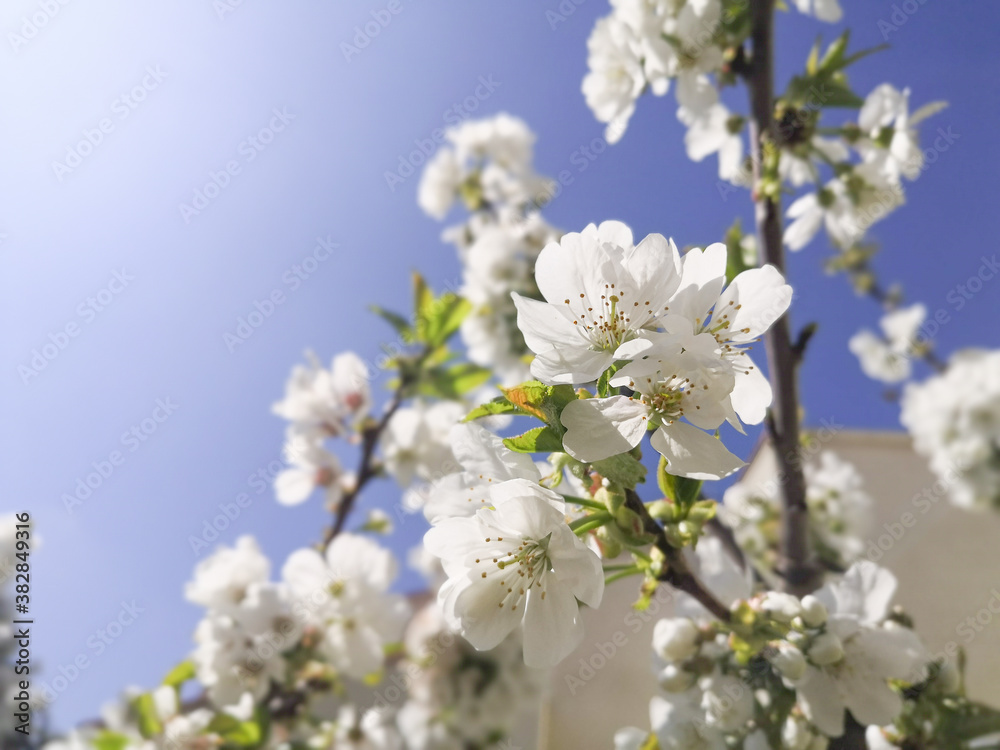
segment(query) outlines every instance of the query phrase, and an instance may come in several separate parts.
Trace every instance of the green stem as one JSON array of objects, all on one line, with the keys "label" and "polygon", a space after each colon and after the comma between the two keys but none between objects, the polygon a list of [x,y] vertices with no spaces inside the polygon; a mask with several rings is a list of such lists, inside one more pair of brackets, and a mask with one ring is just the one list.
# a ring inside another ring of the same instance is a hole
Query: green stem
[{"label": "green stem", "polygon": [[638,566],[631,566],[626,569],[606,577],[605,582],[606,585],[614,582],[618,580],[636,575],[640,575],[644,573],[643,569]]},{"label": "green stem", "polygon": [[600,511],[606,511],[608,507],[604,504],[595,500],[582,498],[573,496],[564,495],[564,499],[568,503],[577,505]]},{"label": "green stem", "polygon": [[576,534],[580,535],[605,525],[612,520],[612,516],[606,511],[585,516],[570,523],[569,526]]}]

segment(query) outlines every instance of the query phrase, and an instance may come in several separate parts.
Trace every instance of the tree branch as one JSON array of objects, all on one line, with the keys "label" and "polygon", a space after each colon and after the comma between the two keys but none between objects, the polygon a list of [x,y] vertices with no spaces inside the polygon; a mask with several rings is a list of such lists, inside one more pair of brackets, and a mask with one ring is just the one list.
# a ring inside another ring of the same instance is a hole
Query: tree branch
[{"label": "tree branch", "polygon": [[[783,505],[780,572],[784,579],[786,591],[802,596],[817,588],[821,579],[820,569],[814,564],[810,551],[805,486],[799,451],[799,406],[796,378],[796,359],[791,340],[789,321],[786,314],[774,323],[766,336],[767,359],[774,398],[768,423],[772,444],[778,458],[781,481],[780,492]],[[773,83],[773,28],[775,0],[751,0],[750,8],[752,27],[752,58],[746,78],[751,98],[750,136],[756,206],[755,216],[762,263],[770,264],[785,274],[785,264],[779,199],[762,190],[762,172],[765,161],[764,143],[776,143]]]},{"label": "tree branch", "polygon": [[403,402],[407,383],[401,382],[384,414],[377,423],[363,430],[361,457],[354,488],[346,493],[337,508],[333,525],[327,529],[322,544],[324,550],[342,530],[360,492],[369,481],[377,475],[374,452],[380,438],[392,417]]},{"label": "tree branch", "polygon": [[661,526],[653,519],[645,505],[634,490],[626,490],[626,506],[642,518],[644,530],[655,537],[655,546],[665,555],[667,567],[659,579],[676,589],[690,595],[705,607],[713,616],[724,622],[729,622],[731,613],[728,607],[711,593],[691,570],[680,550],[670,545]]}]

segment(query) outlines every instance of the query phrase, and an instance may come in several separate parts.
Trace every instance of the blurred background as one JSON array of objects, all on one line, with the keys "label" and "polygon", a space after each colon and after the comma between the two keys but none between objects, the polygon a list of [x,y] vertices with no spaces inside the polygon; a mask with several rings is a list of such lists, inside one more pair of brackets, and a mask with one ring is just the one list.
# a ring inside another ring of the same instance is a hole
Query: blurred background
[{"label": "blurred background", "polygon": [[[609,9],[605,0],[266,2],[262,0],[101,1],[8,0],[0,11],[0,143],[0,316],[2,320],[2,511],[31,510],[44,546],[33,558],[34,649],[49,679],[62,673],[69,684],[50,707],[57,730],[91,717],[127,684],[153,685],[188,651],[199,612],[182,597],[193,567],[213,546],[252,532],[277,569],[290,551],[317,539],[327,518],[318,499],[289,510],[276,504],[269,481],[280,466],[283,423],[269,412],[292,366],[311,348],[324,360],[348,348],[374,363],[393,332],[365,309],[371,304],[408,311],[410,270],[420,270],[437,289],[460,282],[454,251],[438,239],[443,225],[425,217],[415,203],[422,149],[437,128],[504,110],[524,119],[537,132],[536,167],[541,174],[569,173],[571,181],[544,212],[550,222],[569,231],[612,217],[629,223],[637,236],[660,231],[683,245],[717,242],[737,214],[752,221],[746,193],[719,194],[713,158],[697,165],[686,158],[672,99],[643,99],[621,144],[608,148],[580,92],[590,28]],[[997,347],[997,288],[958,301],[957,290],[996,250],[1000,58],[994,45],[1000,6],[987,2],[843,0],[854,49],[890,42],[892,49],[853,68],[852,85],[862,96],[883,81],[912,88],[912,106],[944,98],[951,106],[924,126],[924,146],[943,128],[952,138],[907,193],[908,205],[873,229],[884,248],[876,267],[903,282],[908,298],[950,315],[934,342],[942,356],[968,345]],[[790,259],[795,325],[818,321],[817,341],[801,373],[807,425],[829,420],[857,428],[898,430],[898,406],[881,400],[845,343],[858,328],[877,324],[878,309],[821,269],[828,250],[821,239]],[[818,32],[830,41],[841,29],[784,13],[779,20],[779,80],[800,68]],[[420,539],[425,521],[402,516],[390,541],[401,553]],[[368,491],[365,503],[394,511],[400,491],[386,480]],[[229,527],[206,540],[205,525],[229,507]],[[397,584],[402,591],[420,587],[422,579],[407,569]],[[125,607],[135,610],[132,625],[107,631]],[[88,496],[77,484],[94,471],[104,474]],[[746,456],[757,439],[753,432],[733,445]],[[87,669],[72,667],[79,654],[90,657]],[[257,309],[258,327],[239,327]]]}]

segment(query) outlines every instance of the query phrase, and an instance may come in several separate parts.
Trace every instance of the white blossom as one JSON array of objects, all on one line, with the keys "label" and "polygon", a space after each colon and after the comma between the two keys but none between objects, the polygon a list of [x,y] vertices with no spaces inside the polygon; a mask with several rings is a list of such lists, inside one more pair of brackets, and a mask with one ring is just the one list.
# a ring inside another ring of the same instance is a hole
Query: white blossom
[{"label": "white blossom", "polygon": [[843,13],[838,0],[793,0],[794,5],[802,13],[815,16],[819,20],[830,23],[836,23],[841,20]]},{"label": "white blossom", "polygon": [[250,536],[240,536],[233,548],[221,546],[214,554],[202,561],[196,566],[193,580],[186,585],[185,596],[190,601],[214,611],[226,612],[240,604],[246,596],[250,585],[266,583],[270,574],[270,561],[261,552],[254,538]]},{"label": "white blossom", "polygon": [[943,102],[930,103],[911,114],[909,110],[909,88],[900,91],[889,84],[880,84],[869,94],[859,112],[858,125],[865,136],[855,145],[865,160],[877,163],[892,178],[898,182],[900,175],[914,181],[923,169],[924,159],[916,127],[925,119],[948,106]]},{"label": "white blossom", "polygon": [[868,562],[853,565],[839,582],[825,586],[814,595],[830,611],[825,631],[807,652],[810,663],[803,678],[794,683],[799,703],[806,717],[828,737],[839,737],[844,733],[845,710],[849,710],[856,720],[866,725],[882,725],[890,723],[903,709],[902,697],[887,684],[890,679],[919,682],[928,656],[913,631],[885,621],[897,581],[888,571]]},{"label": "white blossom", "polygon": [[396,562],[392,555],[369,538],[343,532],[336,536],[323,555],[312,549],[298,550],[289,557],[282,570],[282,576],[304,625],[317,629],[321,636],[319,649],[336,669],[351,677],[362,678],[377,671],[383,665],[385,645],[399,641],[408,612],[408,606],[402,596],[387,591],[396,574]]},{"label": "white blossom", "polygon": [[536,263],[536,281],[545,302],[513,295],[518,312],[518,324],[527,345],[536,355],[530,370],[536,378],[547,383],[581,383],[596,380],[614,360],[614,355],[621,344],[656,326],[680,280],[680,258],[675,246],[658,233],[650,235],[634,246],[631,230],[619,221],[605,221],[599,226],[589,225],[580,233],[568,233],[543,249]]},{"label": "white blossom", "polygon": [[381,437],[382,454],[386,469],[397,481],[401,487],[407,487],[417,478],[428,482],[452,472],[456,466],[448,440],[449,431],[464,415],[465,409],[462,404],[452,401],[440,401],[432,404],[417,402],[410,406],[401,408],[394,413]]},{"label": "white blossom", "polygon": [[929,459],[931,469],[946,488],[953,503],[963,508],[980,509],[1000,506],[1000,352],[984,350],[964,350],[953,355],[944,372],[933,376],[921,383],[910,383],[903,389],[901,421],[911,434],[917,452]]},{"label": "white blossom", "polygon": [[274,404],[271,411],[290,422],[295,430],[311,436],[342,436],[356,422],[366,416],[371,407],[370,376],[367,365],[353,352],[345,352],[334,357],[330,369],[324,369],[314,354],[307,352],[308,366],[296,365],[288,381],[284,399]]},{"label": "white blossom", "polygon": [[445,519],[426,533],[425,546],[442,560],[448,578],[438,595],[449,623],[480,651],[494,648],[515,629],[522,625],[525,662],[530,666],[552,666],[571,652],[584,636],[577,600],[593,607],[599,606],[605,581],[599,558],[566,525],[561,496],[525,480],[509,480],[492,489],[493,509],[481,508],[474,516]]},{"label": "white blossom", "polygon": [[911,359],[914,355],[919,344],[918,335],[926,315],[926,307],[921,303],[891,311],[882,317],[880,324],[884,336],[879,336],[866,328],[854,335],[849,342],[849,348],[859,359],[862,369],[867,376],[886,383],[897,383],[909,378],[912,371]]}]

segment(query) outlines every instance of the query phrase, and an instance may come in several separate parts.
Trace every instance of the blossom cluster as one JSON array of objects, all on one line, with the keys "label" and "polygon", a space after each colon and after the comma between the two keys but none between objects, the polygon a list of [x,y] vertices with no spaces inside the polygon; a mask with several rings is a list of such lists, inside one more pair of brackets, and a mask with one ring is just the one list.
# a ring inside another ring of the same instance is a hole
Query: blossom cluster
[{"label": "blossom cluster", "polygon": [[724,21],[724,3],[720,0],[661,2],[650,0],[613,0],[611,14],[598,20],[588,41],[588,71],[582,86],[587,103],[599,121],[607,124],[605,136],[609,144],[620,140],[635,109],[637,99],[648,90],[658,97],[667,94],[672,80],[676,80],[677,117],[688,128],[685,143],[689,157],[698,161],[713,153],[718,153],[720,178],[738,183],[745,182],[742,132],[744,119],[730,112],[722,102],[712,77],[721,73],[725,60],[725,50],[741,41],[730,34]]},{"label": "blossom cluster", "polygon": [[542,218],[539,209],[553,193],[553,182],[536,174],[533,164],[534,135],[523,121],[502,113],[492,117],[468,121],[447,131],[447,142],[426,165],[418,190],[418,202],[427,215],[442,221],[459,199],[470,214],[465,222],[447,228],[443,238],[455,245],[462,265],[461,295],[474,306],[462,324],[461,333],[470,361],[493,370],[502,384],[512,385],[527,379],[524,343],[517,330],[510,292],[537,296],[533,273],[535,260],[542,246],[560,234]]},{"label": "blossom cluster", "polygon": [[[845,709],[862,724],[877,727],[891,723],[903,710],[903,699],[893,680],[912,685],[926,679],[929,656],[913,631],[898,622],[890,606],[896,583],[890,572],[866,562],[853,565],[842,578],[803,598],[773,592],[751,595],[750,584],[714,539],[698,548],[701,575],[726,599],[732,597],[733,623],[727,627],[707,620],[687,602],[681,602],[677,616],[657,622],[652,643],[660,664],[658,676],[665,695],[654,697],[650,706],[651,729],[661,748],[723,748],[740,741],[754,750],[823,750],[845,731]],[[616,734],[617,750],[638,750],[645,742],[649,732],[629,727]]]},{"label": "blossom cluster", "polygon": [[871,91],[860,108],[857,121],[844,124],[833,139],[821,135],[796,134],[797,141],[782,152],[779,170],[783,179],[795,187],[820,182],[820,168],[829,167],[835,175],[814,192],[807,193],[791,203],[786,212],[789,223],[784,232],[784,243],[793,251],[806,247],[822,228],[835,248],[846,251],[863,240],[869,228],[905,202],[903,179],[914,181],[924,169],[925,157],[920,145],[918,127],[927,118],[945,107],[944,102],[932,102],[910,113],[909,89],[900,90],[885,82]]},{"label": "blossom cluster", "polygon": [[[809,527],[812,547],[821,560],[832,570],[845,569],[860,558],[864,551],[861,539],[867,538],[871,523],[872,500],[865,490],[862,478],[854,466],[830,451],[823,451],[815,460],[805,463],[803,467],[806,483],[806,501],[809,513]],[[774,572],[778,559],[781,508],[777,481],[751,485],[745,482],[736,483],[726,490],[719,511],[719,519],[731,528],[740,547],[761,569]]]},{"label": "blossom cluster", "polygon": [[909,382],[903,390],[901,420],[912,436],[916,450],[928,459],[931,469],[947,490],[952,502],[961,507],[972,509],[997,508],[1000,504],[1000,351],[961,350],[951,357],[945,370],[921,382]]},{"label": "blossom cluster", "polygon": [[918,303],[907,307],[891,310],[883,316],[880,322],[882,337],[866,328],[858,332],[849,340],[849,348],[858,358],[863,372],[870,378],[887,383],[898,383],[909,379],[912,374],[912,360],[926,350],[927,344],[920,340],[921,327],[926,317],[926,307]]},{"label": "blossom cluster", "polygon": [[790,304],[792,292],[777,269],[767,265],[742,272],[726,285],[727,249],[722,243],[689,250],[682,258],[673,242],[653,233],[635,245],[630,228],[618,221],[607,221],[564,236],[543,249],[536,265],[536,279],[544,301],[513,295],[518,311],[518,325],[535,357],[530,371],[541,383],[582,385],[606,377],[608,384],[634,393],[573,401],[562,412],[565,451],[582,462],[596,461],[634,449],[650,429],[652,446],[665,457],[670,474],[698,479],[718,479],[735,471],[743,463],[704,430],[716,430],[725,421],[738,429],[761,422],[771,401],[771,388],[747,351]]},{"label": "blossom cluster", "polygon": [[288,379],[284,398],[273,405],[272,412],[288,421],[284,451],[286,467],[275,479],[275,491],[278,501],[286,505],[297,505],[307,500],[317,488],[322,489],[328,507],[332,509],[338,506],[344,493],[353,489],[356,477],[342,467],[336,455],[326,449],[326,440],[333,438],[356,440],[356,430],[371,410],[370,375],[367,365],[354,353],[346,352],[335,356],[329,369],[325,368],[314,354],[308,353],[308,365],[296,365]]}]

